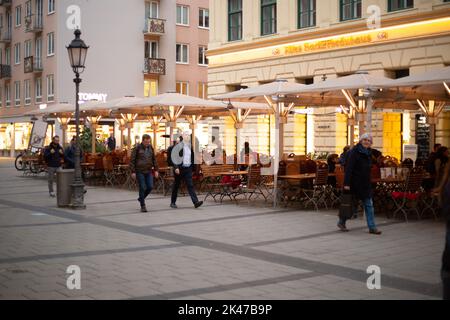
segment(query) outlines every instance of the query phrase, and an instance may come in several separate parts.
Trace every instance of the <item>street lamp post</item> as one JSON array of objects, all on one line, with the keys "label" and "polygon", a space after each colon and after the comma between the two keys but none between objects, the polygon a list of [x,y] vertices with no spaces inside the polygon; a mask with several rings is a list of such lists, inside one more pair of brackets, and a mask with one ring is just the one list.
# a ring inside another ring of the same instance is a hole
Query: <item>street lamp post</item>
[{"label": "street lamp post", "polygon": [[74,209],[85,209],[86,207],[84,203],[84,184],[82,180],[80,160],[80,143],[79,139],[80,133],[79,123],[80,125],[79,104],[79,86],[81,82],[80,74],[84,71],[87,52],[89,47],[80,39],[81,31],[78,29],[74,31],[75,38],[67,47],[70,62],[72,69],[75,74],[74,82],[76,86],[75,109],[76,137],[75,160],[75,173],[73,182],[71,186],[73,190],[71,207]]}]

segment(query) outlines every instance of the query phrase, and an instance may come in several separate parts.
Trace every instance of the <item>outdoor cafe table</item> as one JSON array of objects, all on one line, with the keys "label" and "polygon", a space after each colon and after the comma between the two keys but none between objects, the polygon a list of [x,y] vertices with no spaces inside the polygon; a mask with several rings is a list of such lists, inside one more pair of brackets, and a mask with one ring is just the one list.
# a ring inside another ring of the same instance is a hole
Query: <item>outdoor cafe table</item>
[{"label": "outdoor cafe table", "polygon": [[[221,202],[224,197],[229,197],[231,200],[233,195],[234,195],[234,200],[239,193],[238,191],[234,190],[233,189],[230,182],[230,184],[223,184],[221,190],[222,191],[218,194],[220,195]],[[248,175],[248,171],[225,171],[223,172],[219,172],[216,174],[222,176],[220,177],[228,176],[232,177]]]},{"label": "outdoor cafe table", "polygon": [[87,162],[83,163],[80,163],[81,168],[82,172],[82,176],[85,178],[89,177],[89,173],[91,173],[95,168],[95,163]]}]

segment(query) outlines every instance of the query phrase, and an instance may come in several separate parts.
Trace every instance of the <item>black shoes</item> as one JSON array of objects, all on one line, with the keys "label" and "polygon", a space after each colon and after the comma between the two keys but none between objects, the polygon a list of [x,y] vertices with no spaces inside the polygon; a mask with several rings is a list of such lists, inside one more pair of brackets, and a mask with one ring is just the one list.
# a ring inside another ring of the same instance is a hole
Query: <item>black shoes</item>
[{"label": "black shoes", "polygon": [[148,211],[146,207],[147,206],[141,206],[141,212],[148,212]]},{"label": "black shoes", "polygon": [[381,235],[382,233],[380,230],[376,229],[373,229],[369,230],[369,232],[370,234]]},{"label": "black shoes", "polygon": [[203,201],[198,201],[198,202],[194,204],[195,209],[196,208],[199,208],[203,203]]},{"label": "black shoes", "polygon": [[348,232],[349,231],[346,227],[346,226],[342,224],[339,224],[337,225],[340,230],[340,231],[344,232]]},{"label": "black shoes", "polygon": [[176,209],[178,208],[176,204],[175,203],[171,203],[170,206],[171,208]]}]

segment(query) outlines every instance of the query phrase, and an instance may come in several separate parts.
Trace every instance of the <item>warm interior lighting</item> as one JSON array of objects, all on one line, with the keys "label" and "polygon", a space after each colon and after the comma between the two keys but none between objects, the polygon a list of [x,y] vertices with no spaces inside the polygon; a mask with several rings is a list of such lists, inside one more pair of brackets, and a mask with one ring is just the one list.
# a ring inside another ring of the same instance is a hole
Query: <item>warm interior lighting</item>
[{"label": "warm interior lighting", "polygon": [[444,82],[443,81],[444,86],[446,89],[449,95],[450,95],[450,89],[448,85]]}]

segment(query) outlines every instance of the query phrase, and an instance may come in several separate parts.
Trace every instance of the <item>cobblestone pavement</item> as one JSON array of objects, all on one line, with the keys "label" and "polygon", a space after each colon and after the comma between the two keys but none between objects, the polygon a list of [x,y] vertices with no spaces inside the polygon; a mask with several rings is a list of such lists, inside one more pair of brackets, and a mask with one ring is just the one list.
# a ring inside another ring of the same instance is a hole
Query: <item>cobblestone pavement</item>
[{"label": "cobblestone pavement", "polygon": [[[0,299],[440,299],[441,291],[439,272],[444,236],[444,223],[430,220],[412,221],[408,223],[376,217],[383,234],[379,236],[369,235],[362,218],[350,221],[351,233],[336,232],[336,211],[309,211],[279,208],[275,209],[259,204],[233,204],[226,201],[221,205],[212,201],[195,210],[187,197],[179,198],[179,210],[169,209],[169,199],[154,193],[147,202],[150,213],[139,213],[136,192],[100,187],[89,187],[86,197],[87,211],[75,211],[57,208],[55,198],[49,198],[45,179],[25,177],[14,169],[12,160],[2,158],[0,162]],[[369,276],[366,271],[371,264],[381,267],[381,290],[369,290],[366,283]],[[72,264],[81,268],[81,290],[68,290],[66,283],[69,275],[66,270]]]}]

